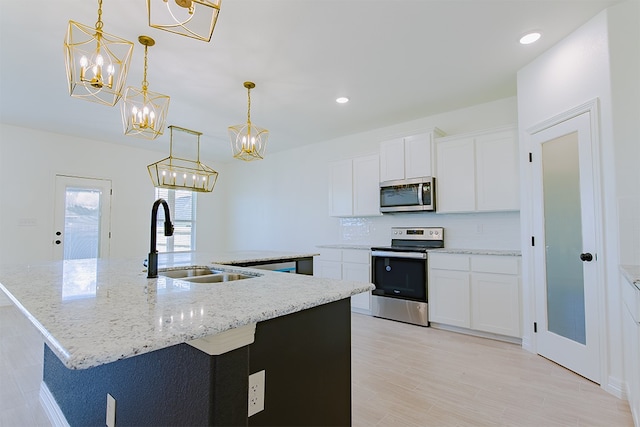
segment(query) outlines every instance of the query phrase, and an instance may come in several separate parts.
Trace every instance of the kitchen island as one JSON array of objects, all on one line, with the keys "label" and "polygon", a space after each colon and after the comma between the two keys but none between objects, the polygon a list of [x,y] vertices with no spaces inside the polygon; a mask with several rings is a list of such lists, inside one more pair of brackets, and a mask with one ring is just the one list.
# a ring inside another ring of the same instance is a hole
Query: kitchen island
[{"label": "kitchen island", "polygon": [[[200,266],[251,276],[245,279],[218,283],[199,283],[165,277],[149,280],[139,260],[78,260],[19,266],[0,266],[0,287],[38,329],[45,339],[43,384],[40,396],[72,425],[104,425],[108,394],[116,398],[116,425],[348,425],[350,421],[350,330],[349,297],[372,289],[374,285],[212,264],[212,254],[189,254],[160,258],[160,269]],[[264,410],[248,418],[248,376],[265,370]],[[312,400],[307,393],[312,388]]]}]

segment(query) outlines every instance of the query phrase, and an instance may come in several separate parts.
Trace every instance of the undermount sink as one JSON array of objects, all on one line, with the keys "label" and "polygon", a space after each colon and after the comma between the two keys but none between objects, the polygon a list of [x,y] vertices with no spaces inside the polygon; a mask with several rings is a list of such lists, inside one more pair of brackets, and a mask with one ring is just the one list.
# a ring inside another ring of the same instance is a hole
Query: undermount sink
[{"label": "undermount sink", "polygon": [[246,279],[251,278],[256,276],[252,276],[234,273],[219,273],[215,274],[207,275],[187,278],[182,279],[193,283],[215,283],[232,281]]},{"label": "undermount sink", "polygon": [[215,283],[226,282],[245,279],[256,277],[256,276],[214,270],[207,267],[186,267],[188,268],[172,269],[158,272],[158,275],[174,279],[178,279],[194,283]]},{"label": "undermount sink", "polygon": [[174,269],[162,271],[159,271],[158,274],[166,277],[180,279],[197,276],[209,275],[222,272],[205,267],[189,267],[182,269]]}]

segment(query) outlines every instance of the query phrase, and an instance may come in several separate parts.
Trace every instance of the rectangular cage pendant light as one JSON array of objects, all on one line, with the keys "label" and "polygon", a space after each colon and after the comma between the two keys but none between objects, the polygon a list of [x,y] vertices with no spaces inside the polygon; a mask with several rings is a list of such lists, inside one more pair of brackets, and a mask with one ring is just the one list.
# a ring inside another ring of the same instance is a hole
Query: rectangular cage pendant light
[{"label": "rectangular cage pendant light", "polygon": [[[171,138],[170,147],[170,156],[148,166],[148,171],[155,187],[160,188],[187,190],[199,192],[212,192],[218,177],[218,172],[200,162],[199,155],[199,151],[200,137],[203,133],[171,125],[169,126]],[[177,157],[173,155],[173,144],[179,140],[189,140],[197,142],[197,160],[193,160]]]},{"label": "rectangular cage pendant light", "polygon": [[220,8],[221,0],[147,0],[147,9],[149,26],[155,28],[208,42],[211,40],[212,34],[219,14]]}]

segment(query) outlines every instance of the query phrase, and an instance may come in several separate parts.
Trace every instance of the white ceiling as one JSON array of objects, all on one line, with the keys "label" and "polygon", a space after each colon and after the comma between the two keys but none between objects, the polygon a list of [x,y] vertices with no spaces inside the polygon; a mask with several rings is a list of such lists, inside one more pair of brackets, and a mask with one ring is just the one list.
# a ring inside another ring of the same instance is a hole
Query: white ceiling
[{"label": "white ceiling", "polygon": [[[243,81],[253,80],[257,87],[251,91],[251,117],[254,124],[271,130],[267,154],[515,95],[517,71],[594,15],[620,0],[284,0],[224,0],[212,40],[208,43],[147,27],[145,0],[103,0],[104,31],[136,42],[127,85],[141,87],[144,48],[136,41],[139,35],[150,35],[157,43],[149,50],[148,89],[171,96],[167,123],[203,132],[201,147],[205,159],[222,162],[232,160],[226,127],[246,121],[247,99]],[[93,26],[97,19],[97,0],[0,0],[0,121],[9,124],[167,152],[170,132],[153,141],[123,135],[119,104],[112,108],[73,98],[68,95],[63,56],[63,41],[69,19]],[[518,43],[519,36],[532,29],[542,30],[543,38],[534,45],[523,46]],[[342,106],[334,101],[337,96],[348,96],[352,101]]]}]

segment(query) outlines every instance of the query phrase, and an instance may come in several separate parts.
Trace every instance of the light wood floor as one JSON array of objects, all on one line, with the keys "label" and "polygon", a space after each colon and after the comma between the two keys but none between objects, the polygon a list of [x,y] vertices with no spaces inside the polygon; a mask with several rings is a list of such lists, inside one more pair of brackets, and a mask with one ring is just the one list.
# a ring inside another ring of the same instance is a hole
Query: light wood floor
[{"label": "light wood floor", "polygon": [[541,357],[525,351],[517,345],[440,330],[411,325],[356,314],[352,315],[353,423],[354,427],[377,426],[537,426],[634,426],[628,404],[604,391],[597,385]]},{"label": "light wood floor", "polygon": [[[414,427],[421,426],[633,426],[629,408],[626,402],[608,394],[596,385],[545,359],[522,350],[519,346],[430,328],[426,328],[355,314],[352,325],[353,403],[353,427],[392,426]],[[0,427],[49,426],[49,422],[39,402],[38,394],[42,373],[42,339],[37,331],[13,306],[0,307]]]}]

